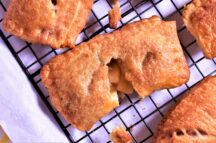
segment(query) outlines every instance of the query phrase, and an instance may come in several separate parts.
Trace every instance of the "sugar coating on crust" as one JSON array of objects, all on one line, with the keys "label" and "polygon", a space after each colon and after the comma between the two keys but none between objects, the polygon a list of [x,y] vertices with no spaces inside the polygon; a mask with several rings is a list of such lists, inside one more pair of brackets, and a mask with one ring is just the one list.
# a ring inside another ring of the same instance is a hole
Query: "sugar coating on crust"
[{"label": "sugar coating on crust", "polygon": [[216,0],[194,0],[188,5],[187,5],[183,13],[183,20],[188,30],[190,31],[197,41],[198,44],[204,53],[205,57],[209,58],[213,58],[216,57],[216,25],[215,21],[216,17],[216,8],[215,10],[216,4]]},{"label": "sugar coating on crust", "polygon": [[197,85],[190,90],[177,105],[174,109],[169,112],[162,121],[158,128],[158,130],[155,136],[153,143],[169,143],[173,142],[184,143],[215,143],[216,141],[216,104],[216,76],[209,76],[202,81]]},{"label": "sugar coating on crust", "polygon": [[74,126],[81,130],[89,130],[95,122],[118,106],[118,100],[117,89],[115,89],[109,78],[109,64],[113,59],[118,64],[126,81],[130,83],[134,89],[141,97],[145,97],[154,91],[159,89],[176,87],[181,85],[188,81],[189,77],[189,70],[181,47],[177,36],[176,25],[175,21],[166,22],[157,17],[152,17],[152,18],[132,23],[125,26],[121,29],[109,34],[99,35],[87,42],[83,43],[72,50],[62,55],[57,56],[51,60],[48,64],[43,67],[41,74],[42,81],[48,90],[52,102],[59,112]]},{"label": "sugar coating on crust", "polygon": [[3,26],[4,30],[27,41],[34,43],[39,43],[49,45],[54,48],[59,48],[67,46],[74,47],[75,42],[78,35],[81,31],[85,25],[88,16],[94,0],[79,0],[75,2],[74,0],[59,0],[55,1],[49,0],[11,0],[9,7],[3,21]]}]

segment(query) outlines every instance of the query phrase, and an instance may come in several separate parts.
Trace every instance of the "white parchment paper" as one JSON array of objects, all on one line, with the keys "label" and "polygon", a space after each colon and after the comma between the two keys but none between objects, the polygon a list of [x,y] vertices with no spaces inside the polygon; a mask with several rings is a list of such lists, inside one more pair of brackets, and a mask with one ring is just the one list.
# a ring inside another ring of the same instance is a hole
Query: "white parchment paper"
[{"label": "white parchment paper", "polygon": [[56,142],[60,143],[60,142],[64,143],[68,142],[68,141],[62,132],[58,125],[54,120],[52,116],[47,109],[33,88],[18,64],[13,57],[8,49],[4,44],[1,38],[0,43],[0,124],[10,138],[12,142],[16,143],[20,143],[31,142],[31,143],[38,142],[42,143],[43,142]]}]

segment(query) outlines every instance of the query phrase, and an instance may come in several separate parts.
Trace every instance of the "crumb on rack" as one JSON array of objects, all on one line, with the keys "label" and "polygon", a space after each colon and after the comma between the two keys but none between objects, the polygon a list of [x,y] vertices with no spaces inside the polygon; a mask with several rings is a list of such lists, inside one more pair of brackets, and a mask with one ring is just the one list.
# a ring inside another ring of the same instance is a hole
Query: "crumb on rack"
[{"label": "crumb on rack", "polygon": [[120,4],[118,0],[113,0],[114,5],[113,9],[110,10],[108,14],[109,14],[109,24],[111,28],[117,28],[117,26],[118,22],[122,19],[121,15]]},{"label": "crumb on rack", "polygon": [[110,137],[111,137],[111,139],[113,143],[130,143],[132,142],[132,138],[130,134],[126,131],[124,127],[120,126],[121,127],[117,127],[114,129],[113,130]]}]

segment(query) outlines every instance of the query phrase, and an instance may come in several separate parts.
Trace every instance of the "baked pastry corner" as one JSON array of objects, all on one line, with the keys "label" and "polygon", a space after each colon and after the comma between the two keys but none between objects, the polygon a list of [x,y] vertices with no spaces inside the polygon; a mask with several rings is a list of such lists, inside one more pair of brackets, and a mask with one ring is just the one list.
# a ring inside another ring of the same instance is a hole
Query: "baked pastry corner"
[{"label": "baked pastry corner", "polygon": [[212,58],[216,57],[216,25],[215,21],[216,17],[216,8],[215,10],[216,5],[216,1],[214,0],[193,0],[192,2],[185,7],[183,14],[183,21],[187,28],[195,38],[196,39],[199,46],[202,50],[206,58]]},{"label": "baked pastry corner", "polygon": [[153,143],[216,143],[216,103],[216,76],[209,76],[192,88],[174,108],[174,109],[169,112],[162,121],[158,128],[158,130],[154,137]]}]

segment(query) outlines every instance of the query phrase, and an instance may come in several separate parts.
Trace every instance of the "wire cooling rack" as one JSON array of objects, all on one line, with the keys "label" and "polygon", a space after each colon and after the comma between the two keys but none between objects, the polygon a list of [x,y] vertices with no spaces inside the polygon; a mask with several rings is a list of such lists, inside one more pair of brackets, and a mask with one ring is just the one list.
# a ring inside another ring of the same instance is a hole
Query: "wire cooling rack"
[{"label": "wire cooling rack", "polygon": [[[53,57],[58,54],[61,54],[69,49],[58,50],[54,50],[49,47],[28,43],[6,33],[0,28],[0,35],[4,41],[34,87],[52,114],[70,142],[79,143],[103,143],[110,142],[109,135],[113,128],[122,124],[127,129],[133,138],[133,142],[138,143],[144,142],[145,143],[151,142],[153,136],[157,125],[170,107],[174,105],[185,92],[198,82],[205,77],[216,73],[216,59],[210,60],[205,59],[202,53],[198,47],[195,40],[187,31],[183,23],[181,18],[183,7],[186,4],[190,2],[190,0],[120,0],[122,15],[122,19],[118,26],[119,28],[128,23],[155,15],[157,15],[166,20],[177,20],[177,25],[178,33],[182,47],[183,47],[191,73],[191,76],[189,82],[175,89],[166,89],[155,92],[143,100],[142,101],[135,92],[131,96],[126,95],[126,97],[120,101],[121,105],[94,125],[94,126],[90,131],[84,132],[79,131],[66,122],[60,114],[50,103],[48,94],[41,82],[39,74],[42,66]],[[113,30],[109,28],[108,21],[108,17],[107,13],[111,8],[111,2],[108,0],[95,0],[87,25],[78,37],[77,44],[87,40],[99,34],[107,33]],[[3,16],[8,6],[8,0],[0,0],[0,25],[2,25]]]}]

